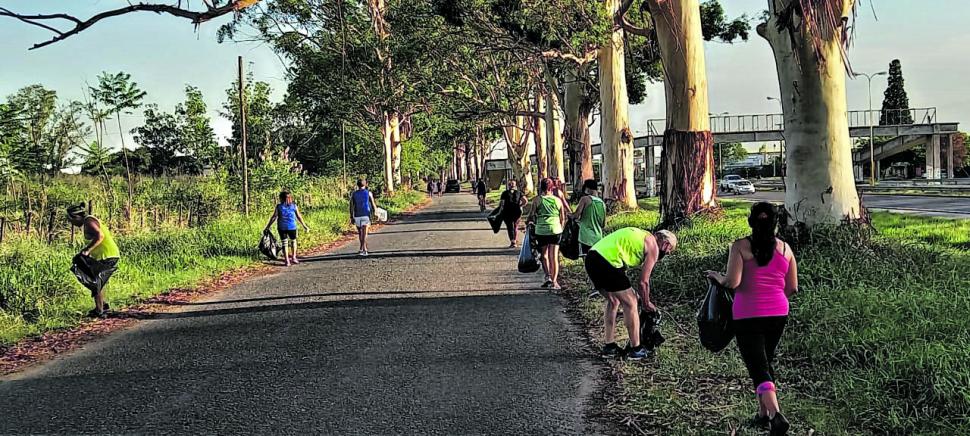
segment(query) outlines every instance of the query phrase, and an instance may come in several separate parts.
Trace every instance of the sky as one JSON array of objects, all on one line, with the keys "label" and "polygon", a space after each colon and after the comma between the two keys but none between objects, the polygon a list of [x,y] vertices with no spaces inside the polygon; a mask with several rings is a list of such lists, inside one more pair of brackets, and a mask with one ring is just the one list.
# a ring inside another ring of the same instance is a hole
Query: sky
[{"label": "sky", "polygon": [[[69,39],[44,48],[28,51],[31,44],[49,39],[48,31],[0,17],[0,99],[23,87],[37,82],[57,91],[62,98],[80,99],[87,84],[95,84],[100,71],[126,71],[148,94],[145,101],[155,103],[167,111],[184,99],[183,88],[188,83],[202,89],[217,134],[221,137],[230,133],[230,123],[218,116],[228,88],[236,73],[236,57],[242,55],[257,79],[270,83],[278,97],[285,91],[285,66],[268,46],[256,43],[217,43],[215,35],[219,25],[229,20],[227,16],[201,26],[196,32],[187,20],[147,13],[111,18]],[[850,61],[857,72],[885,71],[892,59],[901,59],[910,107],[937,107],[939,120],[962,122],[962,130],[970,129],[970,55],[969,0],[860,0],[854,43],[849,52]],[[780,113],[779,104],[766,98],[779,96],[773,56],[767,43],[752,31],[750,41],[733,44],[706,43],[710,112],[735,114]],[[1,0],[0,5],[18,12],[66,12],[83,17],[124,3],[108,0]],[[631,127],[637,134],[646,131],[647,120],[664,118],[663,84],[650,84],[646,102],[631,107]],[[766,8],[767,0],[720,0],[729,16],[746,14],[755,19]],[[847,81],[847,95],[849,111],[868,108],[866,79]],[[873,107],[880,107],[886,83],[884,76],[873,80]],[[126,131],[142,122],[139,111],[123,119]],[[598,124],[592,127],[593,142],[598,142]],[[109,131],[109,140],[116,141],[117,131]],[[201,6],[201,0],[186,0],[195,7]]]}]

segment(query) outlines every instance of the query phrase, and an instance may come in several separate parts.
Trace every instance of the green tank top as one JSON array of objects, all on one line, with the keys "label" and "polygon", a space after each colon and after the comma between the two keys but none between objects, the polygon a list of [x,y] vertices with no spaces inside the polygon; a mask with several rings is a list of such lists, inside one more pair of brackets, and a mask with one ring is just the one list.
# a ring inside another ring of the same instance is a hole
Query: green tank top
[{"label": "green tank top", "polygon": [[537,207],[535,234],[540,235],[552,235],[561,234],[563,230],[561,220],[560,222],[561,204],[559,198],[549,195],[545,195],[540,197]]},{"label": "green tank top", "polygon": [[591,201],[584,209],[579,221],[579,235],[578,239],[580,243],[591,246],[597,243],[603,236],[603,225],[605,222],[606,210],[605,203],[599,197],[591,196]]},{"label": "green tank top", "polygon": [[93,248],[90,253],[91,257],[96,260],[102,260],[120,257],[120,251],[111,233],[105,225],[99,221],[98,222],[103,238],[102,242]]},{"label": "green tank top", "polygon": [[627,227],[608,234],[604,237],[591,248],[598,253],[613,266],[617,268],[637,267],[643,263],[645,256],[644,240],[650,233],[643,229],[632,227]]}]

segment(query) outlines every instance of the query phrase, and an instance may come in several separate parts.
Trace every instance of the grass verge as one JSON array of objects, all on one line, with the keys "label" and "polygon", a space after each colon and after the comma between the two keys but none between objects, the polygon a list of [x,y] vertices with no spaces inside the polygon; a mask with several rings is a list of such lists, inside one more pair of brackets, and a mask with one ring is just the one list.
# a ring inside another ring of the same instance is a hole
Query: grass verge
[{"label": "grass verge", "polygon": [[[863,434],[970,434],[970,336],[966,321],[970,314],[970,276],[966,275],[970,259],[970,222],[875,212],[873,221],[878,233],[867,247],[851,246],[838,238],[798,252],[802,292],[793,299],[791,320],[781,345],[777,367],[782,407],[793,422],[795,434]],[[718,221],[701,220],[679,233],[681,245],[677,253],[663,262],[653,277],[653,294],[665,317],[663,331],[668,340],[653,360],[641,364],[616,362],[618,396],[609,409],[645,434],[760,434],[746,423],[756,409],[755,397],[734,344],[716,356],[698,345],[695,310],[706,289],[701,272],[707,269],[723,270],[729,243],[747,233],[745,218],[750,203],[725,201],[725,215]],[[587,298],[589,288],[580,262],[567,262],[563,273],[577,308],[597,339],[602,335],[602,301]],[[656,201],[645,201],[641,211],[613,216],[609,221],[610,228],[629,226],[650,228],[659,220]]]},{"label": "grass verge", "polygon": [[[106,288],[106,298],[113,308],[120,308],[139,302],[173,288],[189,287],[230,270],[255,263],[259,258],[255,248],[270,211],[261,211],[248,217],[234,216],[190,229],[165,229],[153,232],[145,232],[117,237],[123,256],[119,269]],[[72,258],[80,247],[67,244],[48,245],[39,240],[23,239],[0,248],[0,349],[24,338],[77,325],[92,304],[89,294],[76,280],[69,270]],[[301,208],[311,230],[300,234],[300,245],[305,249],[334,241],[350,228],[346,201],[341,196],[319,206]],[[379,205],[394,215],[423,201],[425,196],[417,192],[405,191],[389,199],[380,199]]]}]

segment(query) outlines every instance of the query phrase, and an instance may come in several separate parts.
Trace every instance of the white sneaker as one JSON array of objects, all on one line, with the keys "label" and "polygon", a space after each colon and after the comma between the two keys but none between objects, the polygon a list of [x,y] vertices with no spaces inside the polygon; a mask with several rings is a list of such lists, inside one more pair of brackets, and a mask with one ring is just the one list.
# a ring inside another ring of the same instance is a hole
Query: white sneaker
[{"label": "white sneaker", "polygon": [[365,256],[366,254],[366,252],[362,250],[360,251],[358,251],[358,256]]},{"label": "white sneaker", "polygon": [[363,251],[362,254],[362,256],[366,257],[370,255],[369,254],[367,251]]}]

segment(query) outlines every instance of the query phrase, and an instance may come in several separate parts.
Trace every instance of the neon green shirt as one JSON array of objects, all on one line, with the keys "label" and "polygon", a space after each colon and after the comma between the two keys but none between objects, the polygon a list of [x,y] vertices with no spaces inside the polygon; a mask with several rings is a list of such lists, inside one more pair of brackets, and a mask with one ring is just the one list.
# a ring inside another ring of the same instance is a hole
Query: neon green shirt
[{"label": "neon green shirt", "polygon": [[105,225],[98,220],[99,227],[103,237],[102,242],[91,249],[90,254],[91,257],[96,260],[102,260],[120,257],[120,251],[111,233]]},{"label": "neon green shirt", "polygon": [[591,202],[584,208],[579,221],[579,232],[578,239],[580,243],[591,246],[597,243],[603,236],[603,226],[605,222],[606,212],[605,203],[599,197],[591,196]]},{"label": "neon green shirt", "polygon": [[549,195],[542,195],[537,205],[535,234],[540,235],[552,235],[561,234],[563,230],[560,219],[561,215],[561,202],[557,197]]},{"label": "neon green shirt", "polygon": [[591,250],[595,251],[616,268],[624,268],[641,266],[644,261],[645,257],[645,251],[644,240],[650,233],[643,229],[632,227],[627,227],[613,232],[607,235],[591,247]]}]

